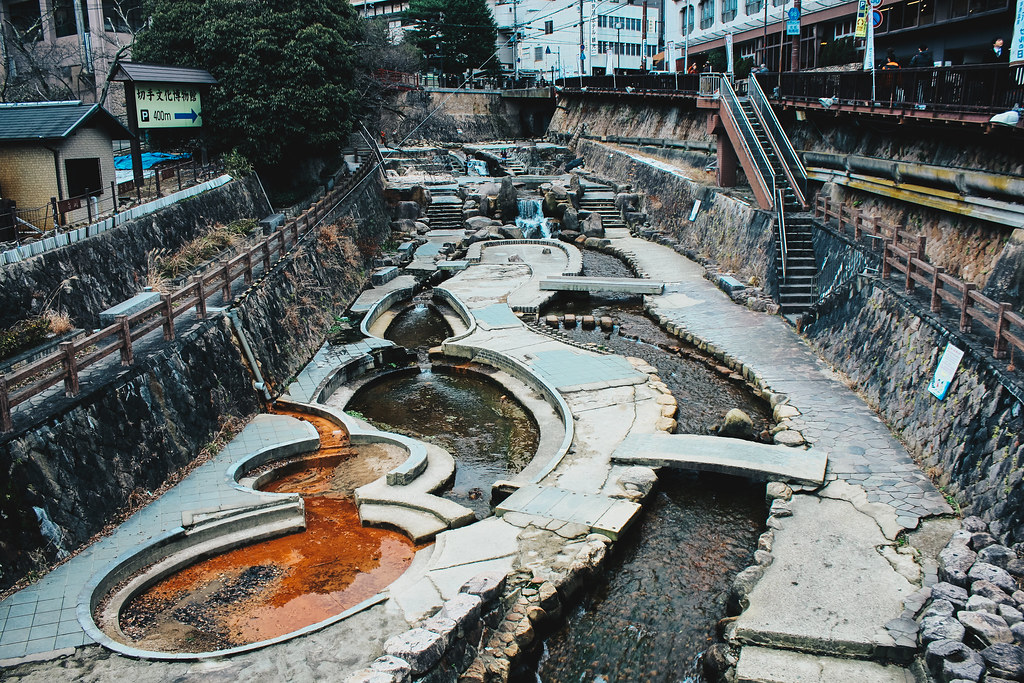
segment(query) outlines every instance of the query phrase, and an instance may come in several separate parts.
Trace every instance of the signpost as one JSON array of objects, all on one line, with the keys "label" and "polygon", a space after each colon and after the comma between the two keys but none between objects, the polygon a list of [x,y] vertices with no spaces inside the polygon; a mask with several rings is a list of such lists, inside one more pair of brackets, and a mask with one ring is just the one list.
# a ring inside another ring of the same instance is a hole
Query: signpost
[{"label": "signpost", "polygon": [[932,382],[928,385],[928,391],[938,399],[943,400],[946,396],[950,385],[965,351],[948,342],[946,348],[935,371]]},{"label": "signpost", "polygon": [[786,25],[786,36],[800,36],[800,10],[794,7],[788,10]]},{"label": "signpost", "polygon": [[856,18],[855,31],[854,36],[857,38],[863,38],[867,37],[867,33],[868,19],[867,14],[869,5],[868,0],[858,0],[858,6]]},{"label": "signpost", "polygon": [[201,95],[198,89],[158,83],[136,83],[135,88],[135,97],[137,117],[136,123],[139,129],[158,128],[202,127],[202,112]]}]

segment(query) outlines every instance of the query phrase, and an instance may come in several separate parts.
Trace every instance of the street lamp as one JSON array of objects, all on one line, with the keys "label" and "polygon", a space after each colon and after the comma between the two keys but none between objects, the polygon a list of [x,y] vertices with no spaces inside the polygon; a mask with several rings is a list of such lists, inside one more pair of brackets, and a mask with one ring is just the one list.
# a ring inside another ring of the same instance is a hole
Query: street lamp
[{"label": "street lamp", "polygon": [[617,85],[616,76],[621,63],[621,54],[622,50],[621,37],[621,31],[624,27],[624,21],[620,18],[616,18],[614,25],[617,33],[616,50],[616,66],[613,72],[613,89],[617,91]]}]

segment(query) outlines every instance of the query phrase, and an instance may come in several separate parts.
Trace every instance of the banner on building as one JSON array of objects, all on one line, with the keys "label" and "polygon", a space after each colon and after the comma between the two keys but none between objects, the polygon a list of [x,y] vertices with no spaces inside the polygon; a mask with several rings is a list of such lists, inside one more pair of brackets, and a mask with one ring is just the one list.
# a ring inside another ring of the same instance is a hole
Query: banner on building
[{"label": "banner on building", "polygon": [[855,28],[855,38],[863,38],[867,37],[869,14],[868,16],[869,0],[858,0],[858,7]]},{"label": "banner on building", "polygon": [[1024,63],[1024,0],[1017,0],[1016,7],[1013,33],[1010,52],[1010,65]]}]

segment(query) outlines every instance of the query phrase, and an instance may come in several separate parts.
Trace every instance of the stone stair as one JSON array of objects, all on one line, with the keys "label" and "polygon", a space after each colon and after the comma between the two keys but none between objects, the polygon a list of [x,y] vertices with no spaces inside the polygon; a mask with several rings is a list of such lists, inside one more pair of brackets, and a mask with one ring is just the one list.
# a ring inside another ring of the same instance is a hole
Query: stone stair
[{"label": "stone stair", "polygon": [[581,200],[580,206],[580,210],[589,212],[598,213],[602,218],[602,223],[605,229],[624,228],[626,227],[619,212],[614,203],[614,193],[608,192],[586,192]]},{"label": "stone stair", "polygon": [[431,230],[460,229],[464,227],[462,211],[463,201],[456,195],[439,194],[435,189],[431,187],[432,200],[427,210]]},{"label": "stone stair", "polygon": [[779,283],[779,296],[780,310],[782,314],[797,314],[806,311],[815,300],[814,288],[817,271],[812,239],[813,216],[808,213],[786,213],[787,252],[785,262],[785,277],[783,273],[782,262],[783,258],[781,241],[777,239],[776,266]]}]

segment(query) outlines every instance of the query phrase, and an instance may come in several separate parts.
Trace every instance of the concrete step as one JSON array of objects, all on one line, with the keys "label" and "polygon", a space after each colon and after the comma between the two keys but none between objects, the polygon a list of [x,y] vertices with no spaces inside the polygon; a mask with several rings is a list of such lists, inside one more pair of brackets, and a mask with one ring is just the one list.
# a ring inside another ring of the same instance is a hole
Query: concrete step
[{"label": "concrete step", "polygon": [[396,529],[408,536],[415,543],[420,544],[434,539],[436,535],[446,530],[447,526],[435,517],[427,513],[410,509],[400,509],[393,506],[373,505],[366,504],[359,507],[360,519],[363,525],[367,526]]}]

